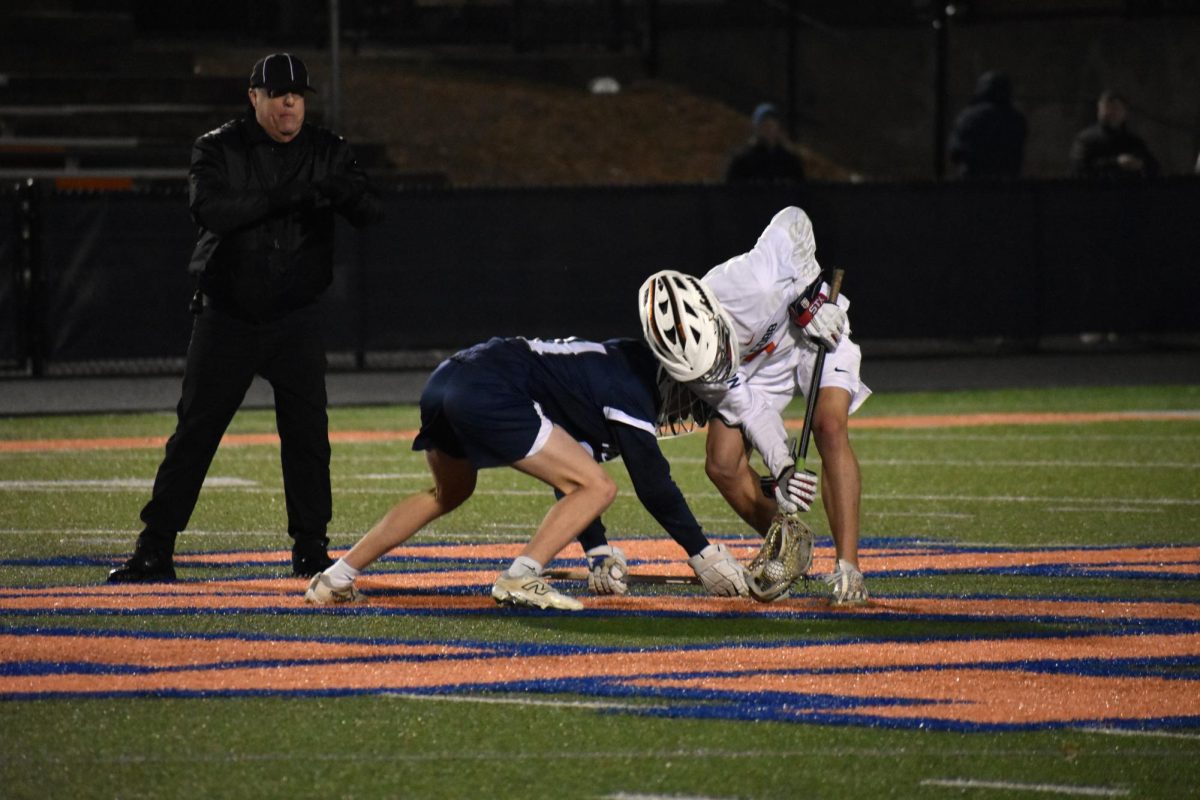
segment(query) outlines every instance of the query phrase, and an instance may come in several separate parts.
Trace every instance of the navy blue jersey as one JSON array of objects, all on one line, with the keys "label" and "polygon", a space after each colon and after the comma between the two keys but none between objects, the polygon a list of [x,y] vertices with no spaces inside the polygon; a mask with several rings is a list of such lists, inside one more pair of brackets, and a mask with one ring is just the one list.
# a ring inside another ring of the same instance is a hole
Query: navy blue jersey
[{"label": "navy blue jersey", "polygon": [[664,528],[692,554],[707,543],[674,480],[656,441],[657,391],[657,363],[644,342],[631,339],[615,339],[599,343],[576,339],[554,340],[495,338],[454,355],[435,370],[421,396],[422,427],[413,445],[416,450],[437,449],[456,457],[469,459],[477,469],[511,464],[537,452],[553,424],[562,428],[601,462],[622,455],[639,500]]}]

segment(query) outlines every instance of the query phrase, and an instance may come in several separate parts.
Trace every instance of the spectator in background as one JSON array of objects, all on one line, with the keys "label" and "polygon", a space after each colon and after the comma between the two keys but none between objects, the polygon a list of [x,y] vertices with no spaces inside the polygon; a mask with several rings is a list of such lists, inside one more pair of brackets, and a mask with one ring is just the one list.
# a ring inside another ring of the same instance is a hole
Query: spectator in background
[{"label": "spectator in background", "polygon": [[802,159],[792,150],[784,134],[777,107],[768,103],[762,103],[754,111],[751,118],[753,134],[750,140],[733,154],[724,179],[729,183],[777,182],[804,182],[805,176]]},{"label": "spectator in background", "polygon": [[957,117],[949,142],[948,153],[950,162],[956,166],[959,178],[1015,178],[1019,176],[1023,161],[1027,127],[1024,115],[1012,105],[1012,85],[1007,75],[999,72],[989,71],[980,76],[968,105]]},{"label": "spectator in background", "polygon": [[1073,142],[1070,153],[1073,174],[1078,177],[1097,178],[1154,177],[1160,172],[1158,162],[1140,137],[1129,131],[1127,125],[1128,107],[1122,95],[1106,89],[1097,100],[1097,122],[1079,133]]},{"label": "spectator in background", "polygon": [[357,226],[379,219],[379,205],[347,142],[336,134],[305,122],[305,92],[312,90],[303,61],[287,53],[270,55],[255,63],[249,81],[247,113],[198,138],[193,146],[189,175],[189,207],[200,233],[189,267],[199,278],[192,306],[194,317],[175,429],[157,473],[151,498],[140,513],[144,526],[130,558],[107,576],[110,583],[174,581],[173,552],[177,534],[187,526],[217,447],[257,373],[273,387],[294,575],[310,576],[330,566],[325,532],[332,513],[324,344],[319,300],[331,282],[335,211]]}]

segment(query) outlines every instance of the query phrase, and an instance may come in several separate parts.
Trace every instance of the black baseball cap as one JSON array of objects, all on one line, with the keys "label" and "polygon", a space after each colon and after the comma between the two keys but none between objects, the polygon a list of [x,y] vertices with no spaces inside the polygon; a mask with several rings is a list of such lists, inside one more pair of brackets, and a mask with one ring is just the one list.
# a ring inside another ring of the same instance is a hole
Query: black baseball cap
[{"label": "black baseball cap", "polygon": [[309,84],[309,74],[306,66],[301,59],[288,53],[274,53],[263,58],[256,62],[252,70],[249,86],[253,88],[264,88],[270,93],[292,92],[299,93],[316,90]]}]

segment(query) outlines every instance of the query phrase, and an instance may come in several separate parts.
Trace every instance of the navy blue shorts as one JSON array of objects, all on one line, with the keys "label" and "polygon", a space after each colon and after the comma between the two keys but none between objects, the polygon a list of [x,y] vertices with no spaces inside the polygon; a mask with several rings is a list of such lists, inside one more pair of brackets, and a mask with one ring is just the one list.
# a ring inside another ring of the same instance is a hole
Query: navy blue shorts
[{"label": "navy blue shorts", "polygon": [[468,459],[476,469],[509,465],[539,451],[549,436],[552,425],[526,390],[500,371],[483,366],[476,362],[451,359],[444,362],[434,371],[423,390],[420,400],[421,428],[413,444],[414,450],[437,450],[454,457]]}]

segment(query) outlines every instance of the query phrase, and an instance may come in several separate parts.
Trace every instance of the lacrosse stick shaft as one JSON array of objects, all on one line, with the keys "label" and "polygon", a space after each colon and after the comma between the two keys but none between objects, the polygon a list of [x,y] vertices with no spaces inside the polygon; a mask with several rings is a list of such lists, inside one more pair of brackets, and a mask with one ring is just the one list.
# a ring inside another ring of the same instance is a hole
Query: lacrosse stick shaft
[{"label": "lacrosse stick shaft", "polygon": [[[635,584],[674,585],[697,585],[701,582],[694,576],[685,575],[646,573],[635,573],[631,572],[624,579],[626,583]],[[543,570],[543,578],[586,582],[589,575],[588,570],[555,568]]]},{"label": "lacrosse stick shaft", "polygon": [[[806,461],[816,405],[826,353],[826,348],[821,344],[817,344],[817,352],[808,392],[803,426],[799,442],[798,460],[801,464]],[[835,269],[830,287],[829,302],[836,302],[839,294],[844,274],[844,269]]]}]

